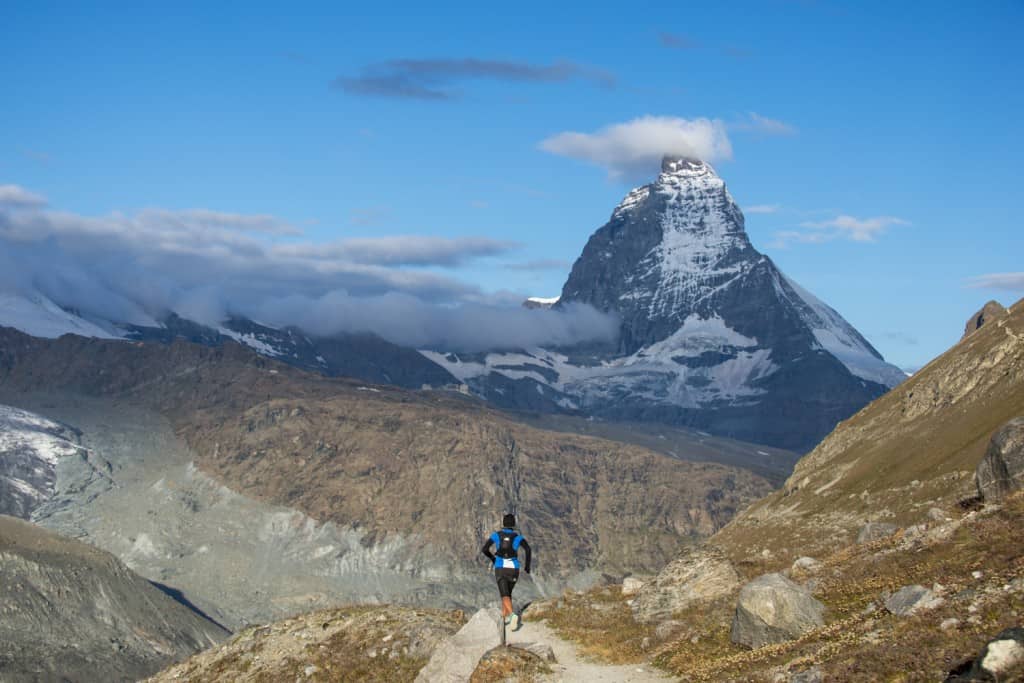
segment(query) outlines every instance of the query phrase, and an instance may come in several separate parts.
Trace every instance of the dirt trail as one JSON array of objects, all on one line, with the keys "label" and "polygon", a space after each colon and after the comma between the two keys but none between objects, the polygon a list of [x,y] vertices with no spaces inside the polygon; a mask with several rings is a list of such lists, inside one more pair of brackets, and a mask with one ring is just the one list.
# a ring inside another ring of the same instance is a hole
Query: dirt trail
[{"label": "dirt trail", "polygon": [[575,645],[561,638],[545,623],[526,621],[518,631],[509,634],[508,641],[510,645],[537,643],[550,645],[558,662],[552,665],[553,673],[543,679],[552,683],[588,682],[629,683],[661,683],[672,680],[649,665],[607,665],[584,660],[579,656]]}]

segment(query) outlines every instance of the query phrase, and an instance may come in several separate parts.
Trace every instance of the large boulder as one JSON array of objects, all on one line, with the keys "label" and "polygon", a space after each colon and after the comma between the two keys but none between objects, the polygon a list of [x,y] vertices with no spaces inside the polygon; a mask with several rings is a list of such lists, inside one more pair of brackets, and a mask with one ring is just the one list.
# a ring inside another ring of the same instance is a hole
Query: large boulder
[{"label": "large boulder", "polygon": [[731,641],[753,648],[794,639],[807,632],[824,625],[825,606],[817,600],[804,588],[780,574],[774,573],[761,576],[741,588],[731,631]]},{"label": "large boulder", "polygon": [[651,623],[669,619],[673,614],[699,601],[709,600],[728,595],[740,587],[740,578],[730,562],[719,550],[711,547],[696,547],[685,550],[683,555],[671,563],[659,574],[641,588],[632,605],[634,616],[641,623]]},{"label": "large boulder", "polygon": [[978,493],[986,502],[996,502],[1024,486],[1024,417],[1016,417],[1005,424],[993,435],[986,453],[976,469],[976,478]]}]

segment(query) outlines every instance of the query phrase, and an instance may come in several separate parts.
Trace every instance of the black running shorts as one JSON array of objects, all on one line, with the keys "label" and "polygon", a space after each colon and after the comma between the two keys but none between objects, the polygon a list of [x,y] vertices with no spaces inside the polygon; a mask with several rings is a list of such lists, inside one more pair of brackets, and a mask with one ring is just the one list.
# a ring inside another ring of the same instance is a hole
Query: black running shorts
[{"label": "black running shorts", "polygon": [[501,597],[511,597],[513,589],[519,577],[519,570],[512,568],[498,568],[494,570],[499,592]]}]

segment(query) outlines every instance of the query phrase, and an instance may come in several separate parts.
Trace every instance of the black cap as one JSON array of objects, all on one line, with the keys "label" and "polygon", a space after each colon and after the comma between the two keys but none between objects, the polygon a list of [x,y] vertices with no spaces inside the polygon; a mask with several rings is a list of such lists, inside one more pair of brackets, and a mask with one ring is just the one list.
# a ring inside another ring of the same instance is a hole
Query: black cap
[{"label": "black cap", "polygon": [[514,528],[516,523],[514,514],[510,513],[506,513],[503,518],[502,523],[504,527],[509,528]]}]

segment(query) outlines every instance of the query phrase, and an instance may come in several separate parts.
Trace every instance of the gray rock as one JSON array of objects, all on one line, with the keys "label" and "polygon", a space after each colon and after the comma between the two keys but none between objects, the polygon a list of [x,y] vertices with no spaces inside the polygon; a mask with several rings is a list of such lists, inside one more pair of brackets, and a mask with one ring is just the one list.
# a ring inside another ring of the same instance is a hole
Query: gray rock
[{"label": "gray rock", "polygon": [[544,643],[535,643],[531,642],[525,643],[516,642],[514,647],[527,651],[550,663],[556,663],[557,660],[552,647],[548,644]]},{"label": "gray rock", "polygon": [[712,547],[696,547],[685,550],[681,557],[671,563],[651,581],[642,587],[631,606],[635,618],[642,623],[650,623],[670,618],[672,614],[697,602],[725,596],[739,588],[741,580],[729,560],[718,550]]},{"label": "gray rock", "polygon": [[458,633],[445,641],[438,647],[425,667],[420,671],[415,680],[419,683],[461,683],[468,681],[483,655],[499,643],[499,633],[501,614],[496,608],[485,608],[477,611]]},{"label": "gray rock", "polygon": [[732,642],[754,648],[773,643],[785,642],[824,625],[825,606],[811,595],[807,590],[780,574],[775,573],[761,576],[744,586],[740,592],[731,632]]},{"label": "gray rock", "polygon": [[927,514],[928,518],[933,521],[942,522],[949,521],[950,517],[945,511],[937,507],[933,507],[929,509]]},{"label": "gray rock", "polygon": [[798,571],[806,573],[813,573],[821,569],[822,563],[813,557],[804,556],[799,558],[792,563],[791,571]]},{"label": "gray rock", "polygon": [[858,535],[857,539],[857,543],[862,544],[867,543],[888,537],[895,533],[899,528],[895,525],[890,523],[876,522],[868,522],[863,526]]},{"label": "gray rock", "polygon": [[1014,491],[1024,487],[1024,417],[1017,417],[1004,424],[993,436],[985,455],[976,469],[976,477],[978,493],[985,502],[998,502]]},{"label": "gray rock", "polygon": [[898,616],[909,616],[925,610],[932,609],[942,605],[945,601],[932,591],[920,585],[909,585],[903,587],[891,595],[885,598],[884,603],[887,610],[891,613]]},{"label": "gray rock", "polygon": [[967,321],[962,339],[966,338],[987,323],[1004,315],[1007,313],[1007,309],[994,300],[990,300]]},{"label": "gray rock", "polygon": [[623,580],[621,592],[625,596],[630,596],[635,595],[642,589],[645,584],[645,582],[634,577],[628,577]]},{"label": "gray rock", "polygon": [[823,683],[824,679],[824,675],[819,667],[813,667],[802,672],[796,673],[790,676],[788,683]]}]

